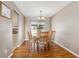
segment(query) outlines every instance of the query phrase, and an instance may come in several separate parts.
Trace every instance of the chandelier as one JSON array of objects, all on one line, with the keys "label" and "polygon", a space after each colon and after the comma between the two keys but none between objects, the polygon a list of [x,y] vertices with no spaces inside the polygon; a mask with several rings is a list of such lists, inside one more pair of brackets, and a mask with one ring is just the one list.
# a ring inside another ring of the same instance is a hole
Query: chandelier
[{"label": "chandelier", "polygon": [[45,18],[46,17],[42,16],[42,12],[44,11],[40,10],[40,16],[37,17],[37,19],[44,20]]}]

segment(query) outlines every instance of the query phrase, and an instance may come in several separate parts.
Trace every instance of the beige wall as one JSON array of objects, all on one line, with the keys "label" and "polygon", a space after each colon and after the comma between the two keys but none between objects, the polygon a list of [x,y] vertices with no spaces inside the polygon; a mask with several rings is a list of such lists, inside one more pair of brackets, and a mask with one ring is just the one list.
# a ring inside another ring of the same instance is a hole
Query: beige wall
[{"label": "beige wall", "polygon": [[30,21],[26,16],[25,20],[26,18],[25,23],[25,40],[28,40],[28,33],[30,29]]},{"label": "beige wall", "polygon": [[[1,16],[0,17],[0,57],[7,57],[11,54],[13,47],[13,43],[12,30],[12,19],[7,19]],[[24,40],[24,17],[20,12],[16,6],[15,6],[13,2],[4,2],[7,6],[11,8],[12,11],[15,10],[19,13],[19,29],[18,33],[17,46]]]},{"label": "beige wall", "polygon": [[[69,4],[69,6],[65,8],[55,16],[54,17],[52,20],[54,21],[56,33],[55,37],[55,41],[56,41],[63,45],[64,46],[77,54],[79,54],[79,2],[72,2],[70,6]],[[52,23],[52,25],[53,25],[53,24]],[[53,29],[53,28],[52,27],[52,29]]]}]

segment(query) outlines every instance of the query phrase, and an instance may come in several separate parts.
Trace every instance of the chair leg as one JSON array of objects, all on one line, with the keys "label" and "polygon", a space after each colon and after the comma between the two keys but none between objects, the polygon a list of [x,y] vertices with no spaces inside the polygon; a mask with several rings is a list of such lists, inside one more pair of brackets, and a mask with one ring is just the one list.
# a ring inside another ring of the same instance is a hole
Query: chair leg
[{"label": "chair leg", "polygon": [[37,41],[37,52],[39,52],[39,45]]},{"label": "chair leg", "polygon": [[28,50],[30,53],[30,41],[28,44]]},{"label": "chair leg", "polygon": [[34,53],[35,51],[35,41],[34,43]]}]

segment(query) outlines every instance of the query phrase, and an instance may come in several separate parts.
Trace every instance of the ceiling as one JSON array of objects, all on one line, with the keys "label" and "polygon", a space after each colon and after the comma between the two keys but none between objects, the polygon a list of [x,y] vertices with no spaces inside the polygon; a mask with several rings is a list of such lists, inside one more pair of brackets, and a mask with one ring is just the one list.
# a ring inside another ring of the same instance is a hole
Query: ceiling
[{"label": "ceiling", "polygon": [[14,2],[16,5],[25,16],[30,17],[35,17],[40,16],[40,10],[44,11],[42,12],[42,16],[44,16],[49,17],[54,15],[62,9],[71,3],[71,1],[14,1]]}]

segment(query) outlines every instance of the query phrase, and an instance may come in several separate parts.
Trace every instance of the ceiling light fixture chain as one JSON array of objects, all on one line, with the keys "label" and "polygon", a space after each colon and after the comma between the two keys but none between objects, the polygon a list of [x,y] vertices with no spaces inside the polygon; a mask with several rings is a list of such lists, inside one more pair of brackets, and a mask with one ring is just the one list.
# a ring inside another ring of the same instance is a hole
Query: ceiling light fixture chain
[{"label": "ceiling light fixture chain", "polygon": [[40,10],[40,16],[38,16],[38,19],[42,19],[40,20],[45,19],[45,18],[46,17],[42,16],[42,12],[44,11]]}]

